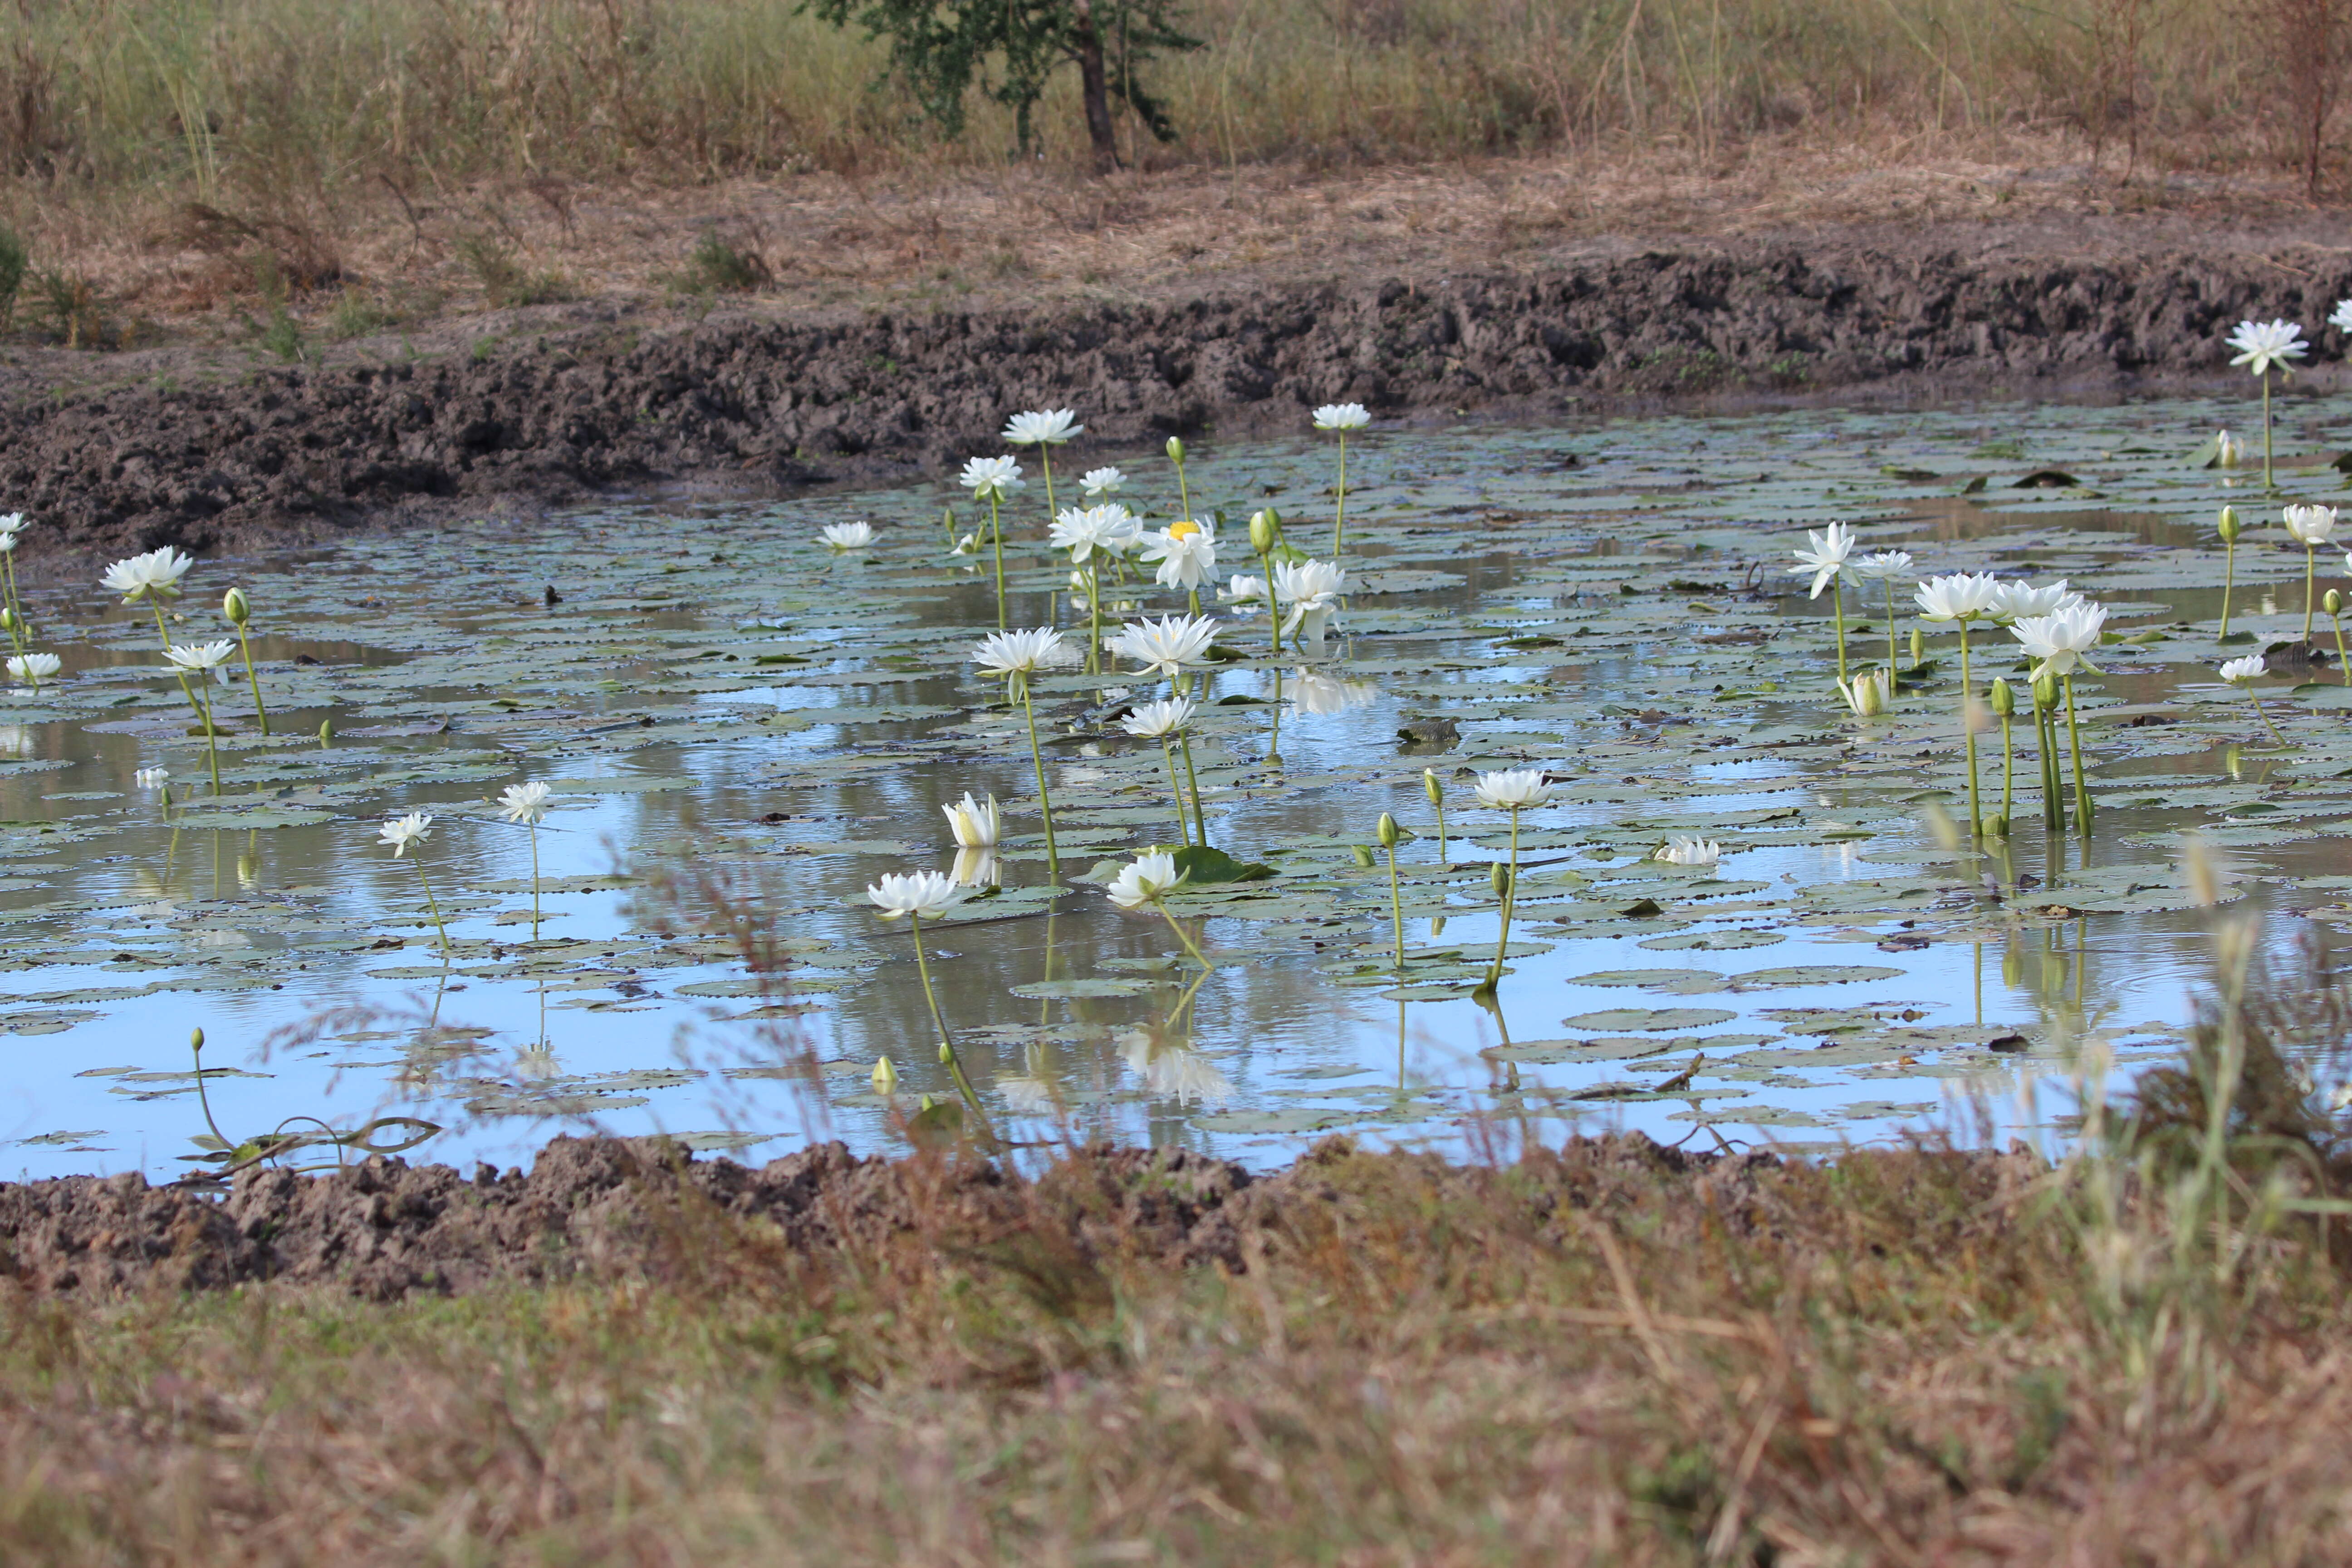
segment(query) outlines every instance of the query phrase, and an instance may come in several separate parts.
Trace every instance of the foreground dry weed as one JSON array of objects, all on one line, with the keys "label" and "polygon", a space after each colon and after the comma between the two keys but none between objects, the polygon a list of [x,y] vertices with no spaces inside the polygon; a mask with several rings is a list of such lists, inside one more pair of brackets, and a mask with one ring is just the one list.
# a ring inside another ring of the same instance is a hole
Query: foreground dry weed
[{"label": "foreground dry weed", "polygon": [[2224,1311],[2117,1312],[2091,1253],[2149,1279],[2166,1244],[2147,1205],[2105,1233],[2084,1227],[2072,1178],[2027,1156],[1861,1152],[1822,1165],[1746,1163],[1685,1169],[1633,1142],[1596,1141],[1491,1169],[1330,1146],[1226,1204],[1223,1226],[1180,1250],[1107,1194],[1106,1156],[1084,1151],[973,1210],[945,1160],[909,1163],[902,1181],[938,1203],[806,1251],[681,1211],[663,1266],[627,1282],[380,1306],[268,1289],[101,1303],[16,1297],[0,1323],[0,1552],[51,1563],[2337,1563],[2352,1552],[2339,1499],[2352,1468],[2337,1433],[2352,1415],[2340,1274],[2321,1247],[2283,1229],[2246,1253]]}]

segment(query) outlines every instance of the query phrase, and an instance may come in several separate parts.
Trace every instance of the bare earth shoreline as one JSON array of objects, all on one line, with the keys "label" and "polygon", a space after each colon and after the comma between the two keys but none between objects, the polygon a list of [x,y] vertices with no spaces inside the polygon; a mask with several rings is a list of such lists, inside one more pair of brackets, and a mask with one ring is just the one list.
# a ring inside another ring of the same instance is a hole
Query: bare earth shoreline
[{"label": "bare earth shoreline", "polygon": [[[1317,402],[1360,400],[1386,422],[1566,416],[1664,407],[1733,408],[1765,402],[2130,395],[2207,384],[2227,374],[2221,337],[2240,318],[2285,316],[2315,328],[2352,288],[2352,226],[2337,214],[2042,213],[1903,222],[1819,224],[1729,235],[1573,234],[1542,246],[1396,249],[1318,231],[1294,246],[1283,268],[1213,268],[1167,289],[1003,285],[949,302],[869,282],[846,300],[786,289],[690,307],[620,292],[530,309],[450,315],[408,331],[312,349],[309,363],[281,364],[233,343],[166,334],[159,346],[104,354],[18,346],[0,357],[0,498],[47,524],[26,541],[31,574],[79,574],[94,560],[164,544],[213,552],[668,488],[755,496],[940,475],[990,444],[1008,410],[1076,406],[1106,450],[1185,436],[1295,432]],[[2344,345],[2319,327],[2320,350],[2296,391],[2332,387]]]}]

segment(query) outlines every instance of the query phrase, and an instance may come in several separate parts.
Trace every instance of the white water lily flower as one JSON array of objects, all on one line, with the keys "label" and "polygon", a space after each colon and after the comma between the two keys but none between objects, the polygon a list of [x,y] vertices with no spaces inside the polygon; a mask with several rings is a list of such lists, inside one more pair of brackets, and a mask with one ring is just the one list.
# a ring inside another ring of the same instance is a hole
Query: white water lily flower
[{"label": "white water lily flower", "polygon": [[1122,869],[1108,889],[1111,900],[1122,909],[1132,910],[1158,900],[1183,881],[1171,853],[1153,851],[1140,855]]},{"label": "white water lily flower", "polygon": [[876,541],[876,531],[869,523],[861,521],[844,524],[828,524],[822,531],[823,541],[836,553],[867,547]]},{"label": "white water lily flower", "polygon": [[2227,346],[2238,352],[2229,363],[2248,368],[2250,374],[2263,376],[2273,367],[2291,371],[2291,362],[2304,357],[2307,351],[2299,324],[2275,319],[2270,322],[2242,321],[2227,339]]},{"label": "white water lily flower", "polygon": [[1381,690],[1373,682],[1343,680],[1312,670],[1294,669],[1288,692],[1296,712],[1306,716],[1326,716],[1344,712],[1375,700]]},{"label": "white water lily flower", "polygon": [[976,501],[1004,501],[1015,491],[1026,488],[1020,464],[1009,456],[990,458],[974,457],[968,459],[958,479],[959,484],[972,491]]},{"label": "white water lily flower", "polygon": [[1121,470],[1116,467],[1105,467],[1087,471],[1081,477],[1080,482],[1083,493],[1089,498],[1099,498],[1110,495],[1124,488],[1126,478]]},{"label": "white water lily flower", "polygon": [[967,533],[959,537],[950,551],[950,557],[963,557],[976,555],[977,552],[976,533]]},{"label": "white water lily flower", "polygon": [[101,576],[101,586],[123,595],[125,603],[136,603],[143,597],[168,598],[176,595],[179,580],[193,565],[192,558],[168,546],[111,563]]},{"label": "white water lily flower", "polygon": [[2216,432],[2216,463],[2221,468],[2236,468],[2243,463],[2247,450],[2245,443],[2225,428]]},{"label": "white water lily flower", "polygon": [[7,673],[11,680],[38,685],[41,681],[54,678],[61,671],[62,664],[60,657],[50,653],[35,653],[27,655],[9,657],[5,661]]},{"label": "white water lily flower", "polygon": [[1097,551],[1108,553],[1120,552],[1140,532],[1140,524],[1124,505],[1113,502],[1087,509],[1064,509],[1049,526],[1049,539],[1055,547],[1068,551],[1075,563],[1085,564]]},{"label": "white water lily flower", "polygon": [[1265,602],[1267,595],[1266,580],[1262,577],[1236,574],[1230,578],[1228,586],[1218,590],[1219,600],[1238,605],[1260,605]]},{"label": "white water lily flower", "polygon": [[1826,585],[1843,571],[1856,542],[1851,525],[1832,521],[1825,531],[1808,530],[1809,548],[1793,552],[1800,565],[1788,569],[1788,574],[1799,577],[1812,574],[1808,597],[1817,597]]},{"label": "white water lily flower", "polygon": [[507,786],[502,792],[499,803],[500,815],[509,822],[535,826],[547,816],[551,791],[548,784],[539,780]]},{"label": "white water lily flower", "polygon": [[2051,615],[2070,605],[2084,603],[2084,595],[2069,588],[2065,579],[2040,588],[2023,582],[1998,581],[1986,616],[1992,620],[2004,623]]},{"label": "white water lily flower", "polygon": [[2263,655],[2253,654],[2229,660],[2220,666],[2218,673],[2222,680],[2233,685],[2243,685],[2263,677],[2266,673],[2266,663]]},{"label": "white water lily flower", "polygon": [[1086,428],[1075,423],[1074,410],[1066,408],[1061,410],[1023,412],[1012,416],[1000,437],[1013,445],[1063,445]]},{"label": "white water lily flower", "polygon": [[1363,405],[1350,403],[1321,405],[1313,411],[1313,428],[1325,431],[1349,431],[1366,427],[1370,422],[1370,415]]},{"label": "white water lily flower", "polygon": [[168,662],[181,670],[223,682],[227,679],[225,666],[236,650],[236,643],[226,638],[200,645],[167,647],[164,654]]},{"label": "white water lily flower", "polygon": [[971,650],[971,657],[988,676],[1026,678],[1037,672],[1073,662],[1074,653],[1065,646],[1061,632],[1043,627],[992,634]]},{"label": "white water lily flower", "polygon": [[1318,645],[1324,640],[1330,618],[1346,589],[1346,573],[1332,563],[1311,560],[1299,563],[1278,563],[1274,569],[1274,591],[1284,610],[1283,634],[1300,633],[1307,640]]},{"label": "white water lily flower", "polygon": [[380,843],[393,848],[396,859],[404,858],[408,848],[425,842],[429,837],[434,817],[431,814],[411,813],[384,824],[380,830]]},{"label": "white water lily flower", "polygon": [[881,918],[888,921],[909,916],[919,919],[935,918],[956,906],[968,896],[969,889],[937,871],[928,869],[907,873],[887,873],[866,889],[866,898],[879,910]]},{"label": "white water lily flower", "polygon": [[1989,612],[2000,584],[1990,574],[1951,574],[1927,579],[1916,587],[1914,598],[1924,618],[1933,621],[1966,621],[1982,617]]},{"label": "white water lily flower", "polygon": [[1121,719],[1121,726],[1129,735],[1143,739],[1160,739],[1175,735],[1185,728],[1195,711],[1195,704],[1189,699],[1181,697],[1141,704]]},{"label": "white water lily flower", "polygon": [[1159,563],[1154,580],[1166,586],[1192,592],[1213,579],[1216,563],[1216,542],[1212,526],[1193,520],[1180,520],[1166,529],[1141,536],[1140,560]]},{"label": "white water lily flower", "polygon": [[1720,846],[1717,841],[1678,836],[1671,838],[1653,855],[1653,858],[1659,862],[1689,868],[1716,866],[1720,858]]},{"label": "white water lily flower", "polygon": [[959,847],[969,849],[993,847],[999,841],[1001,830],[1001,809],[992,794],[983,803],[976,801],[970,792],[966,792],[959,802],[941,805],[941,809],[950,826],[953,841]]},{"label": "white water lily flower", "polygon": [[2352,331],[2352,299],[2339,300],[2331,314],[2326,319],[2326,323],[2345,331]]},{"label": "white water lily flower", "polygon": [[1148,1029],[1134,1028],[1119,1032],[1114,1042],[1127,1066],[1141,1079],[1145,1091],[1155,1098],[1176,1100],[1179,1103],[1220,1103],[1230,1098],[1234,1089],[1229,1079],[1215,1065],[1195,1049],[1177,1044],[1160,1044]]},{"label": "white water lily flower", "polygon": [[1217,631],[1217,623],[1207,616],[1166,616],[1156,622],[1149,619],[1125,625],[1110,644],[1113,650],[1142,665],[1147,672],[1173,679],[1192,666],[1202,664]]},{"label": "white water lily flower", "polygon": [[1482,772],[1477,776],[1474,793],[1477,805],[1491,809],[1528,809],[1548,804],[1551,793],[1540,769],[1513,769]]},{"label": "white water lily flower", "polygon": [[1854,676],[1849,680],[1834,682],[1855,717],[1865,719],[1879,716],[1892,702],[1892,671],[1882,669]]},{"label": "white water lily flower", "polygon": [[1847,568],[1850,574],[1863,580],[1882,581],[1907,575],[1914,566],[1914,557],[1906,551],[1896,550],[1875,552],[1852,561]]},{"label": "white water lily flower", "polygon": [[143,789],[162,787],[168,780],[171,775],[167,768],[160,765],[137,769],[134,773],[134,783],[137,787]]},{"label": "white water lily flower", "polygon": [[2338,521],[2336,509],[2317,505],[2291,505],[2283,510],[2283,521],[2286,531],[2295,542],[2313,547],[2327,542]]},{"label": "white water lily flower", "polygon": [[2045,674],[2063,678],[2078,668],[2099,672],[2084,655],[2098,645],[2108,607],[2084,601],[2046,615],[2020,619],[2010,629],[2030,657],[2039,661],[2031,675],[2036,680]]}]

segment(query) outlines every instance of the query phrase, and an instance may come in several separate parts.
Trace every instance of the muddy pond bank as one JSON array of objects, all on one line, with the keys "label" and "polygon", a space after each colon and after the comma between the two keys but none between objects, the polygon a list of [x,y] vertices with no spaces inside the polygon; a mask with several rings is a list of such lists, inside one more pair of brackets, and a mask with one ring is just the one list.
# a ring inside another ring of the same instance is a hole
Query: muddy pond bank
[{"label": "muddy pond bank", "polygon": [[[1327,1139],[1288,1167],[1268,1173],[1183,1149],[1085,1145],[1027,1178],[976,1158],[857,1156],[839,1142],[817,1145],[758,1166],[696,1157],[657,1140],[562,1137],[543,1147],[530,1168],[458,1170],[379,1157],[317,1176],[257,1167],[223,1191],[150,1184],[138,1173],[0,1184],[0,1276],[37,1293],[220,1289],[259,1280],[341,1289],[374,1300],[570,1280],[656,1277],[810,1252],[881,1255],[898,1249],[1079,1271],[1120,1258],[1173,1267],[1220,1265],[1237,1272],[1277,1234],[1322,1223],[1364,1181],[1438,1187],[1485,1207],[1502,1203],[1538,1230],[1583,1210],[1691,1205],[1745,1232],[1774,1224],[1780,1156],[1684,1152],[1634,1133],[1569,1140],[1507,1168],[1453,1163],[1433,1155],[1361,1152],[1348,1137]],[[2019,1145],[2008,1152],[1852,1152],[1832,1162],[1897,1167],[1928,1162],[1984,1201],[2013,1194],[2047,1166]]]},{"label": "muddy pond bank", "polygon": [[[751,495],[941,474],[991,441],[1009,409],[1073,405],[1101,448],[1150,443],[1170,433],[1295,431],[1318,401],[1361,400],[1384,420],[1429,422],[1475,414],[1545,416],[1775,399],[2125,392],[2174,385],[2223,370],[2222,331],[2249,314],[2319,321],[2352,286],[2352,258],[2299,248],[2292,268],[2271,257],[2189,253],[1940,256],[1832,239],[1815,246],[1750,243],[1600,258],[1530,272],[1260,287],[1159,304],[772,319],[740,310],[650,331],[606,301],[515,313],[437,334],[424,354],[399,338],[369,341],[328,364],[253,368],[243,353],[161,350],[110,356],[96,384],[90,355],[20,357],[0,423],[0,499],[48,525],[26,540],[36,574],[168,543],[201,552],[546,504],[665,483]],[[2300,384],[2328,385],[2333,345],[2323,329],[2318,369]]]}]

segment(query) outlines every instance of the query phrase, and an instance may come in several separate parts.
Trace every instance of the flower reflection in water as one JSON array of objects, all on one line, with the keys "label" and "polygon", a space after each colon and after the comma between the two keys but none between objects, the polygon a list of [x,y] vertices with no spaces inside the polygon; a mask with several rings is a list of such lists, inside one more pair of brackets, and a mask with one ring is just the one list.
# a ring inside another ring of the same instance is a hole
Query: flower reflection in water
[{"label": "flower reflection in water", "polygon": [[1127,1066],[1139,1078],[1146,1092],[1157,1099],[1172,1099],[1181,1104],[1223,1104],[1232,1096],[1233,1085],[1214,1063],[1183,1040],[1163,1037],[1163,1031],[1138,1027],[1120,1032],[1115,1042]]},{"label": "flower reflection in water", "polygon": [[950,873],[951,880],[959,886],[974,888],[997,886],[1001,880],[1001,868],[993,847],[969,847],[958,850]]},{"label": "flower reflection in water", "polygon": [[1381,689],[1371,681],[1344,679],[1302,668],[1293,671],[1289,692],[1294,716],[1328,716],[1342,713],[1377,700]]}]

